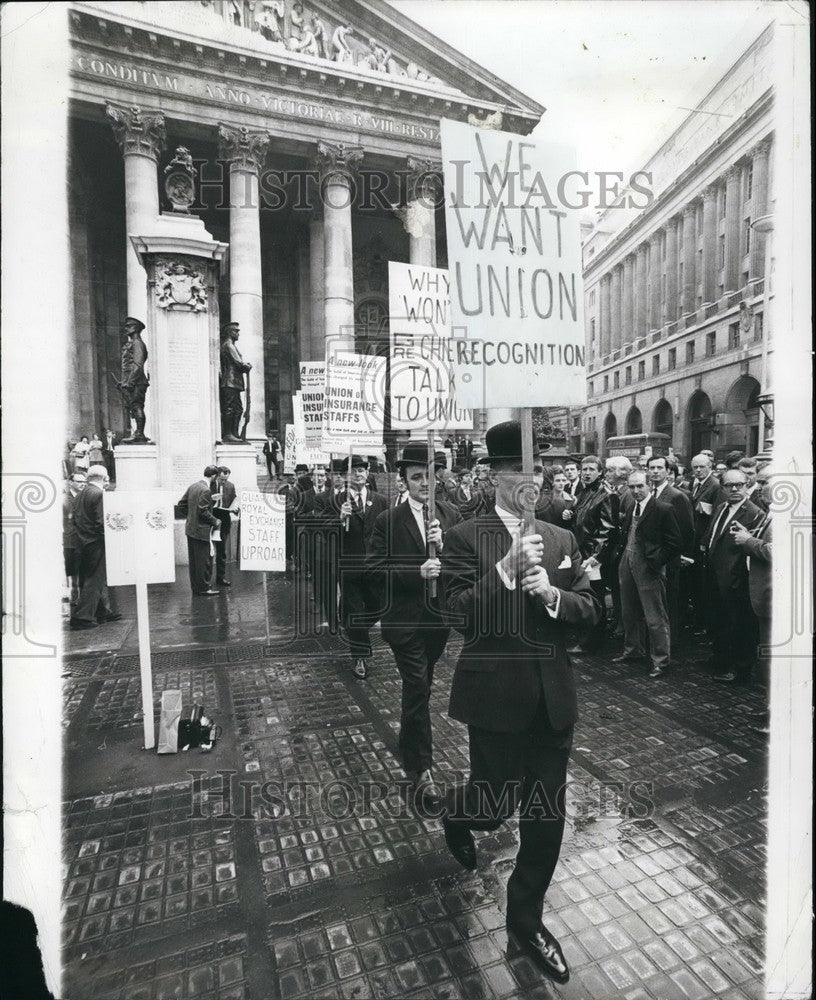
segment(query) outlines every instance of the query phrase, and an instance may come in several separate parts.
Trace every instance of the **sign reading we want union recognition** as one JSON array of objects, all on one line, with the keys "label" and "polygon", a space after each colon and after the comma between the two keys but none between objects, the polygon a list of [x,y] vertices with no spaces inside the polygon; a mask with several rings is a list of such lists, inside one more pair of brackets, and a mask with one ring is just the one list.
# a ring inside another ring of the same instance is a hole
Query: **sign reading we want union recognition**
[{"label": "sign reading we want union recognition", "polygon": [[465,407],[527,407],[549,405],[583,405],[586,401],[582,270],[579,212],[558,201],[559,180],[575,168],[575,151],[566,146],[533,141],[520,135],[478,129],[463,123],[443,120],[441,126],[448,256],[451,285],[452,359],[458,405]]}]

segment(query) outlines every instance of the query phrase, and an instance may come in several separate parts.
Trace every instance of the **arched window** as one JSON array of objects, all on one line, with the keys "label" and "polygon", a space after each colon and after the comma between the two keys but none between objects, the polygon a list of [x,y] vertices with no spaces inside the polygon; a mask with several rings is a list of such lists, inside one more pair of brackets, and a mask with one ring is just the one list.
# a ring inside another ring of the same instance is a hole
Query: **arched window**
[{"label": "arched window", "polygon": [[707,394],[701,390],[697,390],[689,400],[688,409],[688,418],[690,429],[690,449],[689,453],[692,457],[702,450],[711,448],[712,426],[712,409],[710,400]]},{"label": "arched window", "polygon": [[617,435],[617,421],[615,415],[610,412],[606,417],[604,423],[604,444],[608,438],[613,437]]},{"label": "arched window", "polygon": [[673,415],[671,406],[666,399],[661,399],[657,404],[654,411],[652,421],[652,430],[658,433],[667,434],[671,440],[673,432]]},{"label": "arched window", "polygon": [[632,406],[627,415],[625,425],[625,434],[638,434],[642,433],[642,416],[640,411],[636,406]]}]

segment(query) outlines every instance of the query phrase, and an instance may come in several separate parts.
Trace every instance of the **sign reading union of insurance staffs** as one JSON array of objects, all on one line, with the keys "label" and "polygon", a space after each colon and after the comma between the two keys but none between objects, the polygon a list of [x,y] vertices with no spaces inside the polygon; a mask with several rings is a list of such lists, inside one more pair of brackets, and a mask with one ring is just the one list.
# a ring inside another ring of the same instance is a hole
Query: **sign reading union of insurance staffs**
[{"label": "sign reading union of insurance staffs", "polygon": [[75,71],[86,77],[114,81],[148,91],[155,91],[269,113],[294,117],[334,125],[379,132],[404,138],[439,143],[439,128],[430,124],[401,121],[364,110],[340,108],[241,85],[232,80],[228,84],[211,82],[197,77],[166,72],[132,63],[124,63],[99,56],[78,54],[73,57]]}]

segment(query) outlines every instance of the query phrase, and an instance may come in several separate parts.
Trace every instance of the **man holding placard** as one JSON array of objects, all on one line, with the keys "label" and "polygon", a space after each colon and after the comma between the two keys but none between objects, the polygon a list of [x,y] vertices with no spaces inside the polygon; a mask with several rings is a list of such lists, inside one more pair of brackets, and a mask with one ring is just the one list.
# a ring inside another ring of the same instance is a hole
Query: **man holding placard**
[{"label": "man holding placard", "polygon": [[361,680],[367,678],[367,661],[371,654],[369,628],[377,619],[377,606],[364,575],[367,546],[377,517],[387,506],[386,498],[368,488],[368,461],[362,456],[352,454],[350,470],[348,457],[343,461],[340,472],[347,477],[350,488],[329,496],[321,512],[315,510],[325,525],[339,536],[339,573],[341,622],[348,642],[355,677]]},{"label": "man holding placard", "polygon": [[[366,569],[374,589],[384,595],[385,605],[381,615],[383,637],[391,647],[402,681],[401,715],[399,743],[404,769],[414,785],[416,807],[421,812],[434,812],[441,800],[441,794],[432,777],[432,735],[429,703],[435,665],[446,645],[450,630],[444,622],[444,588],[438,584],[436,594],[431,593],[428,582],[439,578],[441,565],[438,555],[443,549],[445,532],[462,520],[453,505],[436,501],[436,518],[429,519],[429,494],[428,471],[430,455],[427,446],[420,443],[408,443],[397,466],[407,485],[408,501],[389,508],[377,517],[368,548]],[[431,558],[428,554],[428,545],[434,545],[437,555]]]},{"label": "man holding placard", "polygon": [[468,725],[471,771],[469,780],[449,793],[443,824],[446,842],[453,856],[468,870],[476,870],[476,849],[471,830],[495,830],[520,807],[520,849],[508,884],[507,923],[509,933],[532,960],[560,983],[570,977],[561,947],[542,922],[543,901],[557,862],[564,828],[566,767],[578,712],[575,684],[567,648],[567,627],[589,628],[600,616],[575,538],[567,530],[535,520],[532,532],[524,533],[526,506],[535,504],[544,477],[540,457],[534,453],[531,473],[523,472],[521,424],[511,420],[488,429],[486,440],[496,491],[494,510],[462,523],[446,533],[442,559],[448,610],[465,641],[455,669],[450,699],[449,716]]}]

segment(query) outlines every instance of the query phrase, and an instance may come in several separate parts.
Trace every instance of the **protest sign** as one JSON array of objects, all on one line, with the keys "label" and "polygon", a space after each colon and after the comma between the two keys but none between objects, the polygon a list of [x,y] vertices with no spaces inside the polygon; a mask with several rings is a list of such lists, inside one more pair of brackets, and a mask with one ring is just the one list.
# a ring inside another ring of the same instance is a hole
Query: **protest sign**
[{"label": "protest sign", "polygon": [[240,528],[239,564],[241,570],[284,572],[286,568],[285,521],[285,496],[244,489],[238,493],[241,513]]},{"label": "protest sign", "polygon": [[157,490],[117,490],[103,493],[103,509],[107,581],[109,586],[133,585],[140,581],[144,583],[175,582],[173,493]]},{"label": "protest sign", "polygon": [[570,147],[534,141],[516,134],[477,129],[464,123],[442,120],[441,127],[448,254],[451,284],[452,360],[459,406],[477,407],[520,407],[585,404],[585,348],[579,211],[564,197],[565,181],[575,174],[575,153]]},{"label": "protest sign", "polygon": [[[309,466],[329,464],[329,456],[320,449],[320,430],[322,419],[322,406],[319,415],[320,420],[316,425],[317,433],[316,446],[312,447],[306,436],[305,404],[303,398],[303,391],[301,390],[293,394],[293,414],[295,434],[296,463]],[[311,421],[312,442],[316,441],[314,435],[315,422]]]},{"label": "protest sign", "polygon": [[284,474],[294,473],[297,460],[296,451],[296,441],[294,424],[285,424],[284,452],[284,461],[283,470]]},{"label": "protest sign", "polygon": [[325,460],[325,454],[320,451],[323,431],[323,416],[325,393],[325,361],[300,363],[300,397],[301,403],[300,410],[303,422],[303,434],[304,444],[307,451],[324,454],[324,458],[314,460],[318,463]]},{"label": "protest sign", "polygon": [[157,490],[116,490],[103,495],[103,512],[107,584],[111,586],[135,584],[137,631],[140,668],[140,683],[144,743],[146,750],[155,747],[152,667],[147,583],[175,582],[174,533],[174,495],[168,492]]},{"label": "protest sign", "polygon": [[449,276],[447,270],[389,261],[389,316],[391,360],[390,371],[391,429],[424,430],[473,429],[473,411],[458,407],[455,381],[450,356],[450,289]]},{"label": "protest sign", "polygon": [[324,432],[322,442],[323,450],[332,453],[354,452],[366,454],[382,451],[382,440],[387,362],[385,358],[339,351],[329,354],[326,364],[326,400],[324,408]]}]

